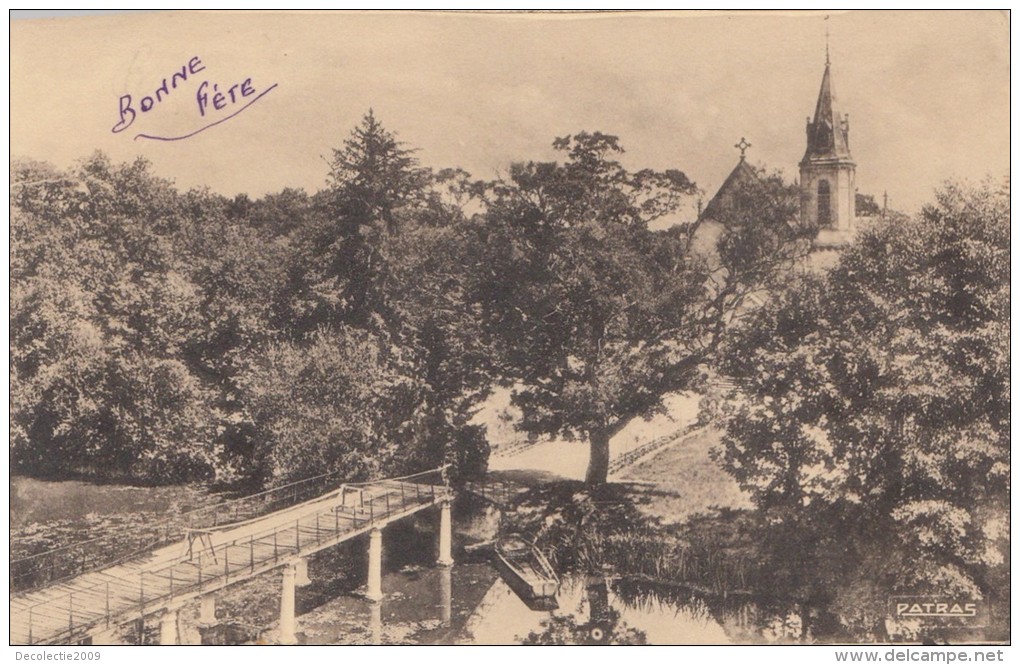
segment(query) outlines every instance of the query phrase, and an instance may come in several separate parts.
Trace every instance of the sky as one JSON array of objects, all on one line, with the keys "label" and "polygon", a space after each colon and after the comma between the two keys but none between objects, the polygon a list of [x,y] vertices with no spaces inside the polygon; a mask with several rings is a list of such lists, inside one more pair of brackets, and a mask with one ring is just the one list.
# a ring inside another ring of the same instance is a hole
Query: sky
[{"label": "sky", "polygon": [[[11,152],[66,168],[99,149],[118,162],[147,157],[156,174],[172,179],[180,189],[206,187],[229,196],[244,192],[255,197],[291,186],[315,191],[325,185],[328,159],[368,109],[433,168],[459,166],[482,180],[501,176],[513,161],[552,159],[552,139],[584,130],[617,134],[627,151],[622,160],[629,168],[680,168],[711,196],[740,158],[734,144],[746,136],[750,162],[781,170],[792,181],[805,148],[805,118],[813,112],[824,67],[827,29],[838,110],[850,114],[850,147],[857,164],[857,189],[908,213],[931,199],[934,189],[947,179],[1002,179],[1009,171],[1009,19],[1005,12],[863,11],[832,14],[827,21],[821,13],[686,14],[669,12],[550,15],[439,13],[166,13],[11,21]],[[144,113],[139,104],[195,58],[195,70]],[[124,95],[130,95],[135,121],[115,134]],[[163,141],[138,136],[173,138],[204,130],[183,140]],[[213,92],[224,93],[216,109]]]}]

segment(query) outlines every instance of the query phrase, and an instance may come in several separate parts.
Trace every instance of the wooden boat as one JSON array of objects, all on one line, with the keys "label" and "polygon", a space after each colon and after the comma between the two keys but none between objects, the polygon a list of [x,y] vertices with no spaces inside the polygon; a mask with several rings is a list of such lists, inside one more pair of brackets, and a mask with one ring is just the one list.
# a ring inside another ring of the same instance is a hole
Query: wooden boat
[{"label": "wooden boat", "polygon": [[559,579],[546,558],[536,547],[517,536],[503,536],[495,544],[496,561],[506,581],[521,598],[533,600],[544,599],[554,599],[559,589]]}]

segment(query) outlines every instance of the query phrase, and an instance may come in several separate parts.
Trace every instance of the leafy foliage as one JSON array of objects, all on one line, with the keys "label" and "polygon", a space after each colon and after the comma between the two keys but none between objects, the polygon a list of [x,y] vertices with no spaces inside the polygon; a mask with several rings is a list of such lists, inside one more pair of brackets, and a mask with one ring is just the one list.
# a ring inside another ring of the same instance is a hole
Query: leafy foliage
[{"label": "leafy foliage", "polygon": [[167,480],[210,474],[217,453],[212,441],[220,419],[210,387],[192,372],[183,356],[201,325],[196,313],[199,294],[184,272],[173,240],[181,212],[170,185],[148,175],[145,162],[115,167],[99,155],[85,161],[74,175],[37,179],[30,169],[15,169],[14,195],[20,204],[12,213],[12,232],[18,242],[12,262],[12,425],[11,448],[13,465],[44,473],[74,472],[95,475]]},{"label": "leafy foliage", "polygon": [[144,160],[117,166],[98,153],[67,174],[28,159],[12,162],[12,462],[21,472],[167,482],[195,478],[271,482],[340,467],[353,479],[450,462],[460,472],[483,470],[488,451],[481,428],[469,424],[472,407],[487,391],[484,355],[464,294],[463,274],[458,262],[469,239],[456,197],[467,190],[467,174],[453,169],[435,178],[369,113],[331,160],[328,188],[311,196],[292,188],[254,201],[243,194],[231,200],[203,191],[177,192],[170,183],[153,176]]},{"label": "leafy foliage", "polygon": [[586,620],[574,614],[554,614],[542,621],[543,627],[541,631],[532,631],[522,639],[522,644],[531,645],[647,645],[647,636],[645,632],[630,626],[622,620],[620,612],[609,604],[608,593],[604,580],[587,588],[587,601],[589,615]]},{"label": "leafy foliage", "polygon": [[322,331],[300,346],[289,341],[269,346],[261,357],[254,359],[240,378],[246,419],[254,425],[253,440],[257,442],[250,454],[251,461],[259,465],[260,476],[266,480],[302,478],[343,468],[349,480],[366,480],[400,467],[403,459],[414,459],[414,448],[421,443],[416,435],[423,417],[421,410],[423,385],[401,367],[401,359],[372,334],[349,328],[336,331]]},{"label": "leafy foliage", "polygon": [[1009,446],[1009,211],[1007,198],[987,187],[973,191],[949,184],[917,219],[881,224],[863,233],[831,272],[820,276],[804,275],[770,302],[726,347],[725,370],[738,377],[746,397],[735,405],[725,441],[724,462],[753,498],[772,528],[765,544],[776,565],[776,586],[808,602],[832,605],[846,624],[872,628],[882,617],[890,593],[943,593],[987,598],[995,594],[1008,546]]},{"label": "leafy foliage", "polygon": [[478,232],[484,254],[475,290],[500,377],[516,385],[515,402],[522,410],[527,431],[585,439],[592,445],[587,480],[594,485],[606,482],[609,439],[634,417],[655,414],[664,395],[692,387],[700,375],[699,367],[710,358],[727,323],[791,256],[784,250],[799,234],[790,223],[795,208],[786,188],[775,179],[757,179],[743,191],[707,250],[696,241],[701,221],[677,224],[665,232],[651,232],[649,222],[677,212],[682,202],[697,191],[693,183],[679,170],[629,172],[614,157],[623,151],[616,137],[593,132],[557,139],[553,146],[566,154],[566,162],[514,164],[507,179],[487,184],[481,194],[486,207]]},{"label": "leafy foliage", "polygon": [[879,217],[882,213],[882,209],[876,201],[873,195],[859,193],[855,193],[855,211],[857,217]]}]

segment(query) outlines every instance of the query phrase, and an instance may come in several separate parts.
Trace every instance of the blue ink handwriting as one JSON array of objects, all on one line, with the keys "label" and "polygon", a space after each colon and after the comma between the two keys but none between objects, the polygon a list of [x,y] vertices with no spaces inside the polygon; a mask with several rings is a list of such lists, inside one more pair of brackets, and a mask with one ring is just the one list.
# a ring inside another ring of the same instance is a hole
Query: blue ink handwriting
[{"label": "blue ink handwriting", "polygon": [[[179,84],[187,81],[189,73],[193,76],[206,68],[199,57],[195,56],[190,59],[187,64],[181,67],[180,71],[172,74],[169,84],[166,78],[162,79],[162,84],[157,88],[152,96],[145,96],[140,99],[139,106],[142,113],[148,113],[169,94],[171,90],[176,90]],[[135,121],[137,114],[132,105],[132,97],[129,93],[119,97],[119,121],[112,129],[112,133],[118,133],[126,129]]]},{"label": "blue ink handwriting", "polygon": [[[176,141],[191,137],[235,117],[279,85],[275,83],[259,92],[252,82],[253,78],[249,77],[220,91],[219,83],[202,80],[195,94],[199,118],[213,120],[196,130],[179,136],[163,136],[141,133],[135,135],[134,140],[145,139],[164,141]],[[157,108],[170,93],[187,82],[189,78],[206,69],[200,58],[195,55],[179,71],[174,71],[169,80],[165,78],[152,95],[142,96],[136,108],[131,94],[122,95],[118,102],[119,122],[111,128],[113,133],[119,133],[131,126],[139,116],[139,112],[145,114]],[[225,116],[216,118],[224,111],[233,111]]]}]

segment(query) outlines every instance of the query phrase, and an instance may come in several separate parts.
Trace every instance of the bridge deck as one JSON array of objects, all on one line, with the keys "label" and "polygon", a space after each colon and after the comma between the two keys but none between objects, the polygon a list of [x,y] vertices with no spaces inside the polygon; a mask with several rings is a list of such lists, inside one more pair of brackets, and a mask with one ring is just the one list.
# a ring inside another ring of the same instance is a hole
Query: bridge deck
[{"label": "bridge deck", "polygon": [[68,643],[83,639],[94,631],[175,607],[195,597],[250,578],[353,537],[452,498],[448,486],[398,480],[387,480],[365,485],[343,487],[315,499],[260,517],[225,527],[197,530],[181,541],[151,551],[120,564],[82,574],[70,580],[10,598],[10,644]]}]

